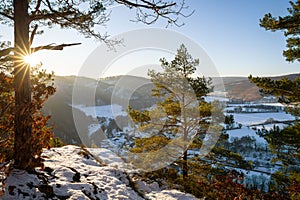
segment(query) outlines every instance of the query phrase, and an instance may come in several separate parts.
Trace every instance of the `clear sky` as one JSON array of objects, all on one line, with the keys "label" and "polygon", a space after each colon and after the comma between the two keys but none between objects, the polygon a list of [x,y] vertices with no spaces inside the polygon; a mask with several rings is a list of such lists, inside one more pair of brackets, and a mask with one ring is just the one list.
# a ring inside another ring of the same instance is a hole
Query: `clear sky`
[{"label": "clear sky", "polygon": [[[186,2],[190,7],[190,11],[195,10],[195,13],[190,17],[181,19],[186,25],[182,27],[169,27],[168,30],[173,30],[188,37],[200,45],[206,52],[214,63],[218,71],[221,76],[239,76],[258,75],[262,76],[277,75],[293,73],[299,73],[300,66],[299,63],[287,63],[281,53],[285,48],[285,40],[283,32],[275,32],[266,31],[259,26],[259,19],[269,12],[275,16],[287,14],[288,0],[187,0]],[[36,54],[43,63],[43,67],[51,71],[53,70],[57,75],[77,75],[80,69],[87,58],[101,43],[91,39],[86,39],[74,30],[53,28],[49,30],[45,30],[45,34],[36,37],[33,45],[44,45],[52,43],[60,44],[65,43],[82,42],[82,45],[74,47],[69,47],[62,51],[44,51]],[[162,21],[150,26],[131,22],[130,19],[134,19],[135,14],[134,10],[130,10],[122,7],[115,7],[111,9],[111,20],[107,23],[107,27],[96,27],[100,31],[106,31],[112,36],[136,29],[152,27],[161,28],[165,28],[166,23]],[[134,65],[144,65],[148,64],[150,58],[156,60],[151,64],[158,63],[158,57],[162,57],[167,55],[158,56],[160,52],[153,52],[153,57],[149,56],[147,59],[143,56],[133,54],[128,56],[126,64],[119,60],[114,63],[115,71],[111,72],[117,74],[121,71],[117,68],[128,68],[130,64],[128,60],[133,60]],[[0,35],[2,36],[1,40],[12,40],[12,29],[1,26]],[[99,55],[99,59],[105,58],[105,55]],[[142,40],[143,36],[137,39]]]}]

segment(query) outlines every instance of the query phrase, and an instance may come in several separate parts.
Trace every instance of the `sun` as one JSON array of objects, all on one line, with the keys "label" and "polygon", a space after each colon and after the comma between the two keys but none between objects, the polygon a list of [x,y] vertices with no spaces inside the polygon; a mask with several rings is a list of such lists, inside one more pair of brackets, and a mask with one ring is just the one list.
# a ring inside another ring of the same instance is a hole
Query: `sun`
[{"label": "sun", "polygon": [[25,63],[29,64],[32,68],[33,67],[41,63],[41,62],[38,57],[34,54],[30,54],[30,55],[23,56],[25,57],[23,58]]}]

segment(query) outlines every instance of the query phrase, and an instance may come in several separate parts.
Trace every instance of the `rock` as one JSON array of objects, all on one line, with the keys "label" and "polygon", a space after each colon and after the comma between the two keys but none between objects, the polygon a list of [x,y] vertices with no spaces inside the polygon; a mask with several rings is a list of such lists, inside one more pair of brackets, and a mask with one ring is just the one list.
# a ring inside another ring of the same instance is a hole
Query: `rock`
[{"label": "rock", "polygon": [[45,196],[49,198],[54,196],[54,194],[52,186],[45,184],[40,185],[38,187],[39,191],[47,195]]}]

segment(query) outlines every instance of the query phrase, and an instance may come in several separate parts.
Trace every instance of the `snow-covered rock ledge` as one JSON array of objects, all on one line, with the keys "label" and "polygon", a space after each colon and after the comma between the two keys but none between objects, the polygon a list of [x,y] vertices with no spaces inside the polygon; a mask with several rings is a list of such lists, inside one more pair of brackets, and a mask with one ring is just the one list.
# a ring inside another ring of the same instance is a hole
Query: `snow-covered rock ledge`
[{"label": "snow-covered rock ledge", "polygon": [[[148,184],[134,177],[133,172],[127,172],[118,166],[118,158],[112,153],[105,149],[92,149],[101,155],[102,152],[104,156],[99,159],[95,159],[88,151],[76,146],[69,145],[61,148],[53,148],[49,150],[45,150],[43,154],[46,160],[44,170],[37,170],[37,172],[31,174],[24,171],[16,170],[12,170],[4,182],[3,186],[4,194],[0,195],[0,199],[8,200],[25,199],[31,200],[35,199],[39,200],[44,199],[70,199],[83,200],[128,199],[137,200],[141,199],[190,200],[197,199],[191,195],[183,193],[176,190],[162,190],[157,183]],[[2,179],[5,178],[2,173]]]}]

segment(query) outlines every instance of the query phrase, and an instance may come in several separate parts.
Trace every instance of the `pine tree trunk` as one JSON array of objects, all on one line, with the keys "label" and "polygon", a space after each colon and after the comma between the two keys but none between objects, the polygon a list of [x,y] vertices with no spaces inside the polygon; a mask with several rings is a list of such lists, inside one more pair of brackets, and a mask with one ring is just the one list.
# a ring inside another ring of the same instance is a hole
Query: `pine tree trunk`
[{"label": "pine tree trunk", "polygon": [[[186,180],[188,176],[188,166],[187,159],[188,159],[187,152],[188,154],[187,150],[187,146],[188,145],[184,144],[182,155],[182,170],[183,180]],[[184,133],[183,138],[185,144],[187,140],[187,134],[185,126],[184,128]],[[186,121],[185,122],[186,124]]]},{"label": "pine tree trunk", "polygon": [[183,160],[182,169],[183,173],[182,171],[183,175],[183,179],[185,180],[188,176],[188,172],[187,157],[187,151],[186,149],[183,153]]},{"label": "pine tree trunk", "polygon": [[15,49],[14,72],[15,101],[16,110],[15,111],[15,125],[14,158],[15,160],[14,167],[20,169],[30,170],[33,159],[31,143],[33,138],[32,133],[32,115],[30,110],[31,98],[30,66],[24,62],[23,56],[29,53],[29,23],[28,4],[28,0],[14,0],[14,45]]},{"label": "pine tree trunk", "polygon": [[[182,127],[183,125],[183,140],[184,144],[183,151],[183,162],[182,166],[183,180],[186,180],[188,176],[188,172],[187,155],[187,145],[185,144],[187,141],[188,134],[187,127],[188,127],[187,122],[186,109],[184,108],[185,104],[185,94],[183,94],[182,99],[181,106],[183,106],[182,112],[183,122]],[[186,73],[184,70],[184,74],[186,74]],[[185,79],[187,78],[185,75]],[[185,70],[185,68],[183,69]]]}]

